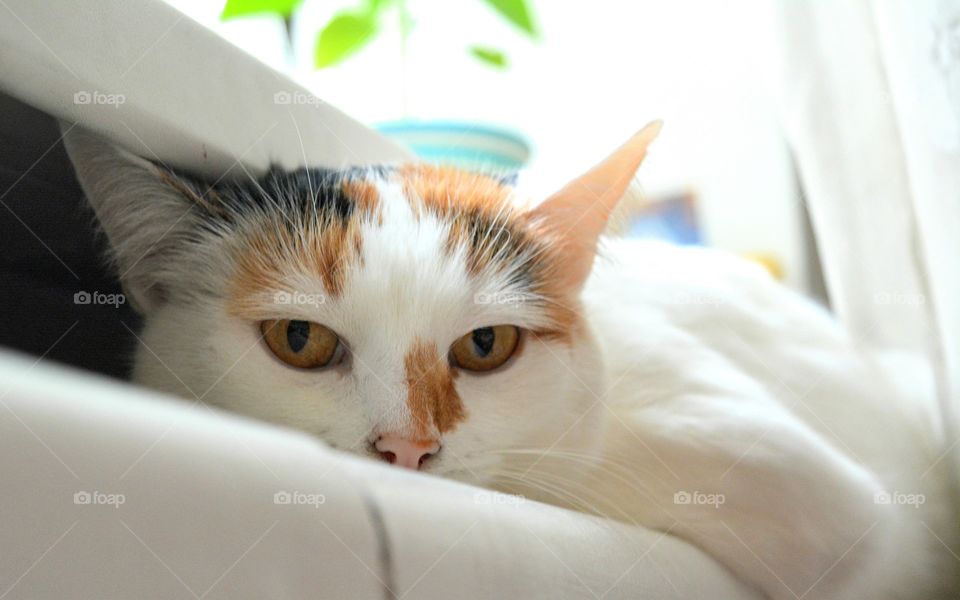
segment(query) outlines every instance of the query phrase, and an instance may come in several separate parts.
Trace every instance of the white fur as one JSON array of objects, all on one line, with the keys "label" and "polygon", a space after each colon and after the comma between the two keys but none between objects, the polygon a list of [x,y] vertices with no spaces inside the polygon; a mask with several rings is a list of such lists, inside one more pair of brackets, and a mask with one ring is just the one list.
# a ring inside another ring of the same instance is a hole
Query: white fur
[{"label": "white fur", "polygon": [[[715,252],[628,241],[611,242],[583,292],[586,326],[570,344],[527,337],[521,355],[503,368],[487,374],[460,373],[455,383],[469,416],[442,439],[443,450],[427,463],[427,471],[670,532],[693,542],[772,598],[927,598],[943,593],[957,569],[933,532],[952,544],[954,530],[944,475],[935,467],[934,438],[916,401],[900,390],[869,356],[854,346],[826,313],[776,284],[756,267]],[[150,241],[123,227],[137,215],[113,184],[103,188],[75,140],[67,139],[88,194],[107,193],[92,200],[123,265],[134,265],[132,286],[148,312],[136,360],[135,379],[146,385],[312,433],[335,447],[371,456],[370,443],[379,432],[409,428],[403,360],[415,339],[436,343],[441,352],[474,327],[502,324],[536,328],[547,320],[535,303],[478,303],[478,298],[516,295],[501,274],[467,275],[464,252],[445,254],[446,225],[426,215],[415,219],[398,186],[382,183],[383,225],[367,224],[363,232],[363,262],[351,265],[342,294],[330,299],[320,280],[303,272],[286,273],[285,284],[324,302],[280,307],[264,302],[264,317],[309,319],[332,327],[350,346],[346,364],[324,371],[300,371],[280,363],[261,340],[257,324],[230,317],[226,304],[230,265],[214,263],[228,248],[211,244],[204,256],[178,256],[184,263],[133,262]],[[877,503],[883,493],[923,495],[920,506]],[[154,264],[167,294],[154,297],[142,288]],[[674,502],[683,493],[713,494],[714,504]],[[151,232],[178,214],[169,209],[165,215],[151,213]],[[199,275],[206,293],[190,295],[190,284]],[[133,182],[143,185],[142,164]]]},{"label": "white fur", "polygon": [[[599,263],[584,297],[603,348],[612,389],[606,404],[616,425],[607,430],[607,456],[630,458],[649,500],[633,514],[640,523],[668,529],[699,544],[775,598],[917,598],[941,589],[951,558],[932,532],[953,532],[944,473],[931,468],[938,457],[928,422],[908,419],[917,413],[874,362],[855,347],[827,314],[774,283],[759,268],[712,251],[624,241],[612,244],[610,261]],[[722,506],[674,504],[674,493],[695,490],[724,496]],[[922,495],[926,503],[918,507],[876,502],[893,493]],[[620,484],[600,491],[626,505],[632,494]]]},{"label": "white fur", "polygon": [[[135,363],[134,378],[141,383],[263,419],[309,431],[338,448],[370,454],[370,443],[381,433],[407,431],[414,425],[406,404],[404,357],[417,339],[435,343],[443,355],[456,339],[477,327],[508,322],[527,329],[544,324],[548,318],[531,303],[476,302],[478,297],[514,298],[519,294],[494,273],[477,279],[467,275],[463,251],[448,257],[443,249],[448,227],[427,214],[416,219],[398,187],[383,183],[379,192],[384,211],[383,226],[370,222],[363,228],[362,263],[352,263],[345,277],[345,288],[337,298],[328,297],[321,281],[298,272],[284,277],[284,283],[309,298],[325,298],[322,302],[277,306],[270,291],[263,294],[265,317],[303,319],[320,322],[337,332],[350,348],[349,368],[317,372],[292,369],[274,358],[261,340],[257,323],[239,323],[228,315],[225,303],[198,301],[164,306],[148,317]],[[583,447],[584,440],[595,444],[596,410],[584,414],[585,384],[599,390],[599,357],[588,338],[572,347],[548,343],[529,336],[518,363],[491,375],[461,372],[455,384],[469,415],[466,421],[443,438],[443,452],[430,460],[430,471],[478,483],[490,481],[483,468],[500,460],[486,452],[490,447],[547,447],[567,433],[568,439],[557,447]],[[572,421],[582,416],[570,433],[566,431]],[[549,411],[545,411],[541,399],[549,399]]]},{"label": "white fur", "polygon": [[[751,266],[709,252],[622,241],[609,249],[610,262],[600,262],[584,294],[595,340],[583,336],[573,348],[532,340],[513,366],[490,375],[461,374],[456,383],[470,417],[443,440],[444,448],[429,471],[664,530],[693,541],[774,598],[918,598],[939,588],[938,567],[948,568],[952,560],[930,531],[946,538],[951,528],[940,471],[921,476],[936,460],[929,431],[905,418],[902,399],[868,358],[860,355],[827,315],[779,287]],[[298,315],[331,325],[349,341],[355,359],[350,372],[298,372],[278,363],[259,342],[255,326],[231,322],[218,307],[181,307],[149,320],[144,344],[165,358],[165,367],[142,347],[137,360],[137,379],[148,385],[178,392],[175,372],[200,394],[213,386],[204,401],[309,431],[341,448],[363,452],[374,431],[405,426],[402,361],[415,336],[434,341],[442,348],[473,327],[506,320],[503,315],[485,315],[460,264],[443,264],[441,225],[399,217],[365,245],[365,268],[352,272],[342,299]],[[674,504],[675,493],[723,494],[722,506]],[[923,494],[921,507],[876,503],[882,493]],[[528,470],[526,485],[501,476]],[[518,454],[498,454],[498,450],[534,450]],[[524,325],[520,315],[508,322]]]}]

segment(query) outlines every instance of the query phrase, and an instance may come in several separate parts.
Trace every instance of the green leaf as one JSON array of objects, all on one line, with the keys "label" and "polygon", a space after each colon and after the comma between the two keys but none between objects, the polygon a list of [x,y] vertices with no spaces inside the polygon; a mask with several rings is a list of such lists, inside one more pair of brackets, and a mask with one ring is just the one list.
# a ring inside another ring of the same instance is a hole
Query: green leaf
[{"label": "green leaf", "polygon": [[375,36],[377,32],[377,26],[376,15],[369,12],[341,12],[333,17],[318,34],[315,45],[314,54],[314,63],[316,68],[320,69],[337,64],[367,45]]},{"label": "green leaf", "polygon": [[385,6],[393,0],[367,0],[366,4],[369,12],[377,12],[387,7]]},{"label": "green leaf", "polygon": [[507,58],[503,52],[489,47],[473,46],[468,49],[473,57],[490,66],[500,69],[504,69],[508,66],[508,62]]},{"label": "green leaf", "polygon": [[537,32],[533,22],[532,11],[527,0],[482,0],[500,14],[501,16],[533,38],[537,37]]},{"label": "green leaf", "polygon": [[275,14],[285,18],[290,16],[292,13],[303,0],[227,0],[223,10],[220,16],[221,20],[227,20],[232,18],[258,14]]}]

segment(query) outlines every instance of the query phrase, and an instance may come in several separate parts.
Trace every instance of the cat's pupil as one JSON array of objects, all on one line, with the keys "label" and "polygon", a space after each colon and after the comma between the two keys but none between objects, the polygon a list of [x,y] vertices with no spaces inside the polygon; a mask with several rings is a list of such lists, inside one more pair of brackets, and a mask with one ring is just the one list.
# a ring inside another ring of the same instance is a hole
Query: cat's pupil
[{"label": "cat's pupil", "polygon": [[309,338],[310,328],[309,322],[298,320],[293,320],[289,322],[287,329],[287,341],[290,349],[294,352],[300,352],[306,345]]},{"label": "cat's pupil", "polygon": [[484,328],[477,329],[472,332],[472,339],[476,349],[477,355],[481,357],[486,357],[491,351],[493,347],[495,339],[495,334],[492,327],[486,327]]}]

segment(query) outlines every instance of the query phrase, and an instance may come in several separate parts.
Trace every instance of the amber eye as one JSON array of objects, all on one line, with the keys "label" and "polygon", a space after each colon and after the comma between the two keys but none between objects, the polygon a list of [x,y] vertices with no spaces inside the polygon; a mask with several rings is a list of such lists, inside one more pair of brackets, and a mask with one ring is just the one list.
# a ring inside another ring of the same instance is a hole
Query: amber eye
[{"label": "amber eye", "polygon": [[332,366],[340,362],[343,352],[339,338],[333,331],[322,325],[308,321],[283,319],[262,321],[261,328],[265,341],[273,353],[284,362],[298,368],[308,369]]},{"label": "amber eye", "polygon": [[519,328],[509,325],[500,325],[491,327],[477,328],[459,339],[451,346],[451,355],[455,366],[472,371],[489,371],[502,365],[513,355],[517,348],[519,339]]}]

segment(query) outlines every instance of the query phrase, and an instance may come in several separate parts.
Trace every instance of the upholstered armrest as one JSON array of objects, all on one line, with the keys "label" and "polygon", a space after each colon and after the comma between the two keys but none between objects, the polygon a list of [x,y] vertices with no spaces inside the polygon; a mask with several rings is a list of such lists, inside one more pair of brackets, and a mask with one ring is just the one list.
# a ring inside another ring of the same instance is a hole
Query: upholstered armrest
[{"label": "upholstered armrest", "polygon": [[3,488],[3,517],[0,521],[0,593],[9,598],[71,597],[186,598],[474,598],[642,597],[647,598],[752,598],[757,597],[717,563],[692,546],[660,532],[630,527],[337,453],[313,438],[96,376],[5,353],[0,356],[0,477]]}]

